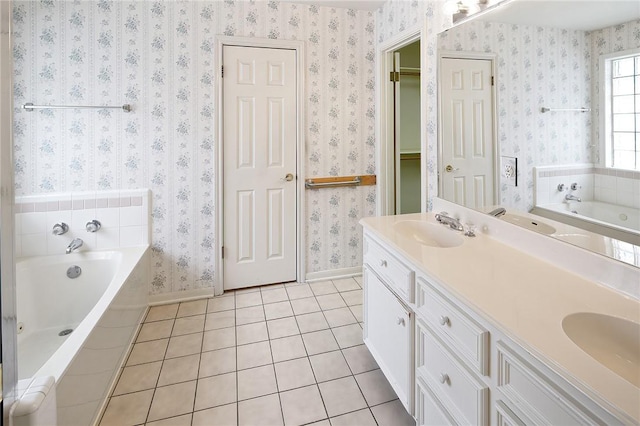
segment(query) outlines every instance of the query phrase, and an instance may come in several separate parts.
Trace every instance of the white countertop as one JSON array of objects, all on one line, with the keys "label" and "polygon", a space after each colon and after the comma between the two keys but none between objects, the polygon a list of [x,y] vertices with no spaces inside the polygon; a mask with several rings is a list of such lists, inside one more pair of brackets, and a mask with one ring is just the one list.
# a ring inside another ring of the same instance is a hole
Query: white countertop
[{"label": "white countertop", "polygon": [[[570,381],[621,410],[636,422],[640,422],[640,389],[602,365],[577,346],[562,330],[562,320],[569,314],[580,312],[592,312],[610,315],[640,323],[640,302],[599,284],[491,238],[481,232],[474,238],[465,237],[462,245],[450,248],[438,248],[423,245],[394,231],[394,223],[405,220],[424,220],[436,224],[433,213],[364,218],[360,222],[366,230],[373,231],[379,238],[404,255],[422,271],[457,296],[507,335],[540,357],[555,370]],[[636,280],[640,286],[640,268]]]}]

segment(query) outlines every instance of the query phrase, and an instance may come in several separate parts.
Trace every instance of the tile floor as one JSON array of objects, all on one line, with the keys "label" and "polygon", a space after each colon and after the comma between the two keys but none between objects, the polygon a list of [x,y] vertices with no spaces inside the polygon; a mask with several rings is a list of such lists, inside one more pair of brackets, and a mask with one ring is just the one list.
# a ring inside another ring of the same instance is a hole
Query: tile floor
[{"label": "tile floor", "polygon": [[343,426],[391,425],[395,426],[416,425],[406,412],[362,341],[362,291],[360,277],[307,284],[280,284],[240,290],[213,298],[150,308],[99,425],[173,425],[213,426],[242,425],[301,425],[305,424]]}]

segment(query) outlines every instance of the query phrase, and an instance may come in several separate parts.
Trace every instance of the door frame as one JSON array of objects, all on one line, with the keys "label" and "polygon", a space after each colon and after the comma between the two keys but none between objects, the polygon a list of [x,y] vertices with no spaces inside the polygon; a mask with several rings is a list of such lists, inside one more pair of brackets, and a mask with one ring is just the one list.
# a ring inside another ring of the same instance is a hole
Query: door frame
[{"label": "door frame", "polygon": [[214,230],[216,241],[214,251],[215,255],[214,264],[214,295],[221,295],[224,290],[224,263],[222,257],[224,218],[223,202],[224,192],[223,164],[224,160],[223,97],[223,82],[221,71],[224,46],[229,46],[288,49],[296,51],[296,72],[297,76],[296,99],[296,135],[297,139],[296,150],[296,267],[296,281],[304,280],[304,267],[306,259],[304,250],[305,244],[305,230],[303,226],[304,208],[304,160],[305,156],[304,131],[304,91],[305,83],[304,76],[305,62],[304,42],[296,40],[280,40],[261,38],[238,37],[218,35],[215,39],[215,76],[214,96],[216,104],[216,112],[214,116],[214,124],[218,142],[214,154],[216,186],[216,205],[214,216]]},{"label": "door frame", "polygon": [[[378,45],[377,56],[376,78],[378,82],[377,103],[380,107],[377,110],[377,120],[379,124],[376,129],[379,142],[376,163],[378,179],[378,193],[376,211],[376,215],[380,216],[394,214],[395,192],[395,171],[394,138],[395,129],[393,123],[394,101],[394,86],[388,77],[393,70],[393,52],[417,41],[421,41],[420,56],[421,71],[426,70],[426,19],[423,24],[417,25]],[[427,211],[426,204],[427,198],[426,193],[427,183],[426,164],[427,152],[425,111],[427,110],[425,93],[427,88],[426,79],[421,77],[420,87],[421,121],[420,127],[421,135],[421,182],[420,201],[422,212]]]},{"label": "door frame", "polygon": [[[442,59],[451,59],[489,60],[491,64],[491,72],[495,83],[491,86],[492,104],[490,110],[492,114],[493,152],[493,181],[494,195],[493,204],[498,205],[500,201],[499,191],[500,187],[500,154],[498,144],[497,106],[498,102],[497,89],[498,80],[497,80],[496,57],[495,53],[474,52],[466,51],[451,51],[443,50],[438,52],[438,70],[442,70]],[[442,170],[444,166],[442,160],[442,134],[443,130],[442,121],[442,102],[441,73],[438,71],[437,80],[437,104],[438,118],[437,116],[438,140],[437,146],[438,154],[437,161],[438,165],[437,174],[437,185],[438,195],[441,199],[443,195],[443,182],[441,178]]]}]

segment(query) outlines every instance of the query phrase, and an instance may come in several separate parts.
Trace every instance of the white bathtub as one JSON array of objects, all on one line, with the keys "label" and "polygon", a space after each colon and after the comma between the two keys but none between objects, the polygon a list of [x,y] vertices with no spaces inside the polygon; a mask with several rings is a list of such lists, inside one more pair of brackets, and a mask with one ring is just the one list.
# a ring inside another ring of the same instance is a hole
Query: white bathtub
[{"label": "white bathtub", "polygon": [[540,205],[533,208],[532,213],[542,216],[619,240],[640,246],[640,210],[635,208],[594,201],[579,202]]},{"label": "white bathtub", "polygon": [[[54,376],[58,425],[90,425],[99,413],[136,331],[147,305],[148,261],[148,246],[105,251],[83,252],[64,255],[25,258],[18,261],[16,267],[16,287],[18,334],[18,370],[19,380],[48,376]],[[81,276],[73,279],[67,277],[67,268],[78,265],[82,270]],[[73,333],[59,337],[59,332],[71,329]]]}]

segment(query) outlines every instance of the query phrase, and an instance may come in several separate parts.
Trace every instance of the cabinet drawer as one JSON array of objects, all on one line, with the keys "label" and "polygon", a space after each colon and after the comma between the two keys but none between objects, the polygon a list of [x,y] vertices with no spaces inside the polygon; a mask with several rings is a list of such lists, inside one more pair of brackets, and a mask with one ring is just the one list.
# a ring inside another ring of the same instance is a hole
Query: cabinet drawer
[{"label": "cabinet drawer", "polygon": [[479,380],[444,347],[442,343],[424,322],[416,319],[418,338],[417,375],[423,378],[429,387],[438,398],[457,423],[464,424],[484,425],[488,423],[489,399],[489,388]]},{"label": "cabinet drawer", "polygon": [[457,424],[437,400],[423,380],[420,378],[416,378],[416,412],[417,426],[432,426],[455,425]]},{"label": "cabinet drawer", "polygon": [[532,422],[526,422],[514,413],[507,405],[503,400],[497,400],[496,403],[495,410],[496,420],[497,426],[525,426],[528,424],[532,424]]},{"label": "cabinet drawer", "polygon": [[417,312],[438,335],[444,341],[451,347],[452,351],[461,356],[474,370],[483,375],[488,375],[489,357],[489,332],[468,315],[459,307],[453,303],[433,286],[421,277],[418,277],[417,282],[416,298]]},{"label": "cabinet drawer", "polygon": [[498,370],[498,390],[505,396],[507,401],[531,420],[526,423],[541,424],[581,425],[603,423],[591,415],[582,406],[561,390],[554,382],[539,371],[502,342],[498,342],[496,346],[497,350]]},{"label": "cabinet drawer", "polygon": [[399,296],[403,297],[406,302],[413,303],[413,296],[414,272],[386,249],[369,238],[365,238],[364,243],[364,262],[384,280]]}]

